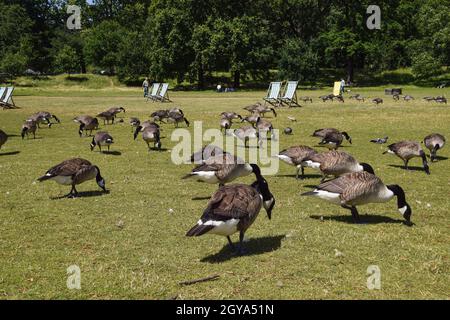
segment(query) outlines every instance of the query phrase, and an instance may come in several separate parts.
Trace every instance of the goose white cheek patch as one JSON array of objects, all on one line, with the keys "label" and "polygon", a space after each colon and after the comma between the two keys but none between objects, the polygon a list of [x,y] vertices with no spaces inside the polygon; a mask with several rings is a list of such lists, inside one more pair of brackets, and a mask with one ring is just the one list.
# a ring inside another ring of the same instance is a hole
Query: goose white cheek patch
[{"label": "goose white cheek patch", "polygon": [[398,209],[401,214],[404,215],[407,210],[407,206],[405,206],[403,207]]}]

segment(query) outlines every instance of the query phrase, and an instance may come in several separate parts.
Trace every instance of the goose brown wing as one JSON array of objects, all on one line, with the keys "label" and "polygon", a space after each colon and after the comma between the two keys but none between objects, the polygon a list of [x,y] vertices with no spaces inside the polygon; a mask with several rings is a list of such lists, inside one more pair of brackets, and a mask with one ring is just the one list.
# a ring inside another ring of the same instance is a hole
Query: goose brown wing
[{"label": "goose brown wing", "polygon": [[225,186],[216,191],[209,202],[207,207],[204,211],[202,218],[203,221],[210,220],[215,220],[222,221],[236,218],[234,219],[252,218],[258,213],[261,206],[261,199],[257,191],[253,188],[247,185],[241,184],[236,184],[234,185]]},{"label": "goose brown wing", "polygon": [[90,166],[91,164],[90,162],[84,159],[80,158],[76,158],[72,159],[66,160],[55,166],[51,168],[46,172],[52,176],[71,176],[75,174],[81,166]]}]

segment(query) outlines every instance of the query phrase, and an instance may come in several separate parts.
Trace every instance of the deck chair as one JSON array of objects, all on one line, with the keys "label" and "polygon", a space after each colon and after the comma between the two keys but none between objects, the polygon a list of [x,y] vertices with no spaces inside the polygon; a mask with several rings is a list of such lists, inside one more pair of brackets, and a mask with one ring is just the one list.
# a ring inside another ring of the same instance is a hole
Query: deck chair
[{"label": "deck chair", "polygon": [[267,95],[263,100],[265,101],[265,104],[268,103],[274,106],[279,106],[280,104],[280,94],[282,82],[271,82],[268,90]]},{"label": "deck chair", "polygon": [[159,92],[156,97],[156,100],[162,102],[171,102],[170,98],[169,100],[168,92],[169,84],[167,83],[163,83]]},{"label": "deck chair", "polygon": [[4,92],[4,97],[1,99],[0,104],[4,109],[12,109],[17,108],[17,107],[14,102],[12,97],[14,89],[14,87],[7,87],[6,90],[5,94]]},{"label": "deck chair", "polygon": [[150,93],[147,97],[147,101],[150,100],[150,99],[154,101],[155,100],[160,89],[160,83],[153,83],[151,92]]},{"label": "deck chair", "polygon": [[6,90],[6,88],[4,87],[0,87],[0,101],[4,100],[2,99]]},{"label": "deck chair", "polygon": [[302,106],[298,104],[297,96],[296,92],[298,84],[298,81],[288,81],[285,89],[284,94],[281,98],[280,96],[280,103],[285,104],[289,107],[300,107]]},{"label": "deck chair", "polygon": [[334,82],[333,93],[334,96],[340,96],[341,94],[341,82]]}]

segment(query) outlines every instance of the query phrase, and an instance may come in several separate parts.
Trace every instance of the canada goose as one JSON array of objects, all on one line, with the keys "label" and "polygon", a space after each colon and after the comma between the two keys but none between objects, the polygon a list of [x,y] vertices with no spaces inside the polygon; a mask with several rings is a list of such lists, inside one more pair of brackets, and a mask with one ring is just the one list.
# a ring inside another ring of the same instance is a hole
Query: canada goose
[{"label": "canada goose", "polygon": [[208,159],[215,156],[222,155],[226,152],[221,148],[217,146],[210,144],[209,145],[203,146],[202,149],[192,154],[190,160],[193,163],[199,164],[202,163]]},{"label": "canada goose", "polygon": [[375,98],[371,101],[376,104],[376,105],[381,104],[383,103],[383,99],[381,98]]},{"label": "canada goose", "polygon": [[440,134],[436,133],[428,135],[424,138],[423,142],[428,149],[430,150],[431,154],[430,158],[432,162],[436,160],[436,157],[437,151],[443,148],[445,144],[446,140],[444,136]]},{"label": "canada goose", "polygon": [[336,99],[340,102],[343,103],[346,101],[344,101],[344,97],[342,95],[339,95],[332,97]]},{"label": "canada goose", "polygon": [[359,163],[354,157],[349,154],[345,152],[332,150],[327,152],[313,154],[303,159],[302,166],[318,169],[322,172],[323,178],[322,180],[323,182],[328,175],[338,176],[342,175],[346,173],[366,171],[370,173],[375,174],[372,166],[366,163]]},{"label": "canada goose", "polygon": [[387,143],[387,142],[389,138],[390,137],[385,136],[387,137],[382,138],[378,138],[370,140],[370,142],[378,144],[383,144]]},{"label": "canada goose", "polygon": [[51,118],[56,119],[54,120],[58,123],[60,123],[60,120],[54,115],[49,112],[45,111],[42,111],[38,112],[29,117],[28,120],[32,120],[32,121],[36,122],[36,123],[39,129],[39,124],[44,122],[48,125],[49,129],[52,125],[52,123],[50,121]]},{"label": "canada goose", "polygon": [[418,142],[412,141],[401,141],[387,146],[388,150],[382,154],[386,154],[387,153],[396,155],[404,161],[405,169],[409,170],[408,169],[408,164],[409,160],[415,157],[421,157],[424,169],[427,174],[430,174],[429,168],[426,157],[425,153]]},{"label": "canada goose", "polygon": [[303,193],[302,196],[314,196],[338,205],[351,211],[353,218],[356,222],[360,220],[356,206],[372,203],[381,203],[390,201],[395,195],[397,198],[397,206],[399,211],[409,224],[412,212],[410,205],[406,201],[404,190],[399,185],[384,185],[381,179],[370,173],[366,172],[355,172],[346,174],[335,179],[320,184],[314,191]]},{"label": "canada goose", "polygon": [[292,135],[293,131],[292,128],[288,127],[287,127],[283,130],[284,134],[288,135]]},{"label": "canada goose", "polygon": [[184,115],[177,112],[170,112],[168,115],[167,119],[168,123],[174,123],[175,127],[178,128],[179,123],[184,122],[188,128],[190,125],[189,121],[184,117]]},{"label": "canada goose", "polygon": [[403,97],[404,101],[408,101],[406,102],[413,100],[415,100],[413,99],[415,98],[410,95],[406,95]]},{"label": "canada goose", "polygon": [[296,179],[299,179],[299,171],[301,170],[302,173],[301,178],[302,180],[304,177],[304,160],[309,157],[317,153],[317,151],[307,146],[299,145],[301,146],[294,146],[287,149],[281,151],[276,157],[277,157],[284,162],[297,168],[296,173]]},{"label": "canada goose", "polygon": [[348,98],[351,100],[355,99],[355,100],[361,96],[360,94],[356,94],[352,95]]},{"label": "canada goose", "polygon": [[183,179],[194,177],[201,181],[211,184],[219,183],[219,185],[223,185],[240,177],[247,176],[253,172],[256,176],[260,171],[259,167],[255,164],[250,164],[246,163],[241,159],[228,153],[223,153],[205,160],[204,163],[197,166],[188,174],[183,177]]},{"label": "canada goose", "polygon": [[111,113],[114,117],[121,112],[124,112],[125,114],[126,111],[124,107],[113,107],[109,109],[105,112]]},{"label": "canada goose", "polygon": [[139,133],[139,132],[143,132],[147,127],[151,127],[159,130],[160,131],[162,130],[159,125],[154,122],[148,120],[139,124],[136,128],[133,137],[134,135],[134,140],[136,139]]},{"label": "canada goose", "polygon": [[235,130],[234,129],[233,135],[237,138],[243,141],[244,141],[244,146],[247,147],[250,139],[257,139],[258,141],[258,145],[261,145],[262,141],[261,142],[259,134],[257,131],[253,126],[244,126]]},{"label": "canada goose", "polygon": [[182,115],[184,115],[184,114],[183,110],[177,107],[173,107],[175,108],[172,108],[168,110],[167,109],[168,113],[174,113],[172,112],[178,113]]},{"label": "canada goose", "polygon": [[235,112],[223,112],[220,114],[222,119],[232,120],[237,119],[241,119],[242,121],[242,116],[238,114]]},{"label": "canada goose", "polygon": [[260,137],[262,132],[266,136],[268,132],[269,133],[271,134],[271,138],[274,139],[274,130],[273,126],[271,122],[263,119],[260,117],[259,117],[256,122],[255,126],[258,131]]},{"label": "canada goose", "polygon": [[395,101],[399,101],[400,97],[400,95],[398,94],[394,94],[393,97],[394,102]]},{"label": "canada goose", "polygon": [[359,101],[365,102],[365,98],[363,96],[359,95],[355,98],[358,102]]},{"label": "canada goose", "polygon": [[97,147],[98,145],[100,152],[102,151],[101,148],[103,146],[107,146],[109,152],[110,148],[110,145],[114,143],[113,138],[109,133],[100,131],[102,132],[97,132],[93,138],[91,144],[90,143],[91,151],[93,151],[96,145]]},{"label": "canada goose", "polygon": [[214,234],[227,237],[228,242],[232,249],[235,248],[230,237],[234,233],[239,232],[239,241],[238,254],[244,254],[243,245],[244,235],[247,229],[252,225],[259,213],[261,206],[265,208],[268,218],[271,219],[272,211],[275,204],[275,198],[270,192],[267,182],[260,174],[256,181],[250,186],[243,184],[236,184],[220,187],[212,196],[200,219],[195,226],[186,233],[187,237],[199,236],[206,234]]},{"label": "canada goose", "polygon": [[427,96],[422,99],[428,102],[435,101],[435,97],[434,97]]},{"label": "canada goose", "polygon": [[223,129],[224,131],[225,134],[226,132],[226,130],[230,129],[232,125],[232,123],[230,119],[225,118],[221,118],[220,123],[220,127],[221,133]]},{"label": "canada goose", "polygon": [[82,137],[83,130],[84,131],[86,136],[89,129],[90,133],[90,137],[92,135],[92,131],[98,129],[99,123],[97,118],[94,118],[90,116],[83,115],[75,118],[74,117],[74,121],[80,124],[79,130],[78,132],[80,137]]},{"label": "canada goose", "polygon": [[302,97],[301,97],[298,99],[306,103],[306,102],[310,101],[309,102],[313,103],[313,101],[311,97],[306,96]]},{"label": "canada goose", "polygon": [[98,167],[93,165],[87,160],[80,158],[75,158],[66,160],[48,170],[44,176],[37,179],[41,182],[48,180],[53,180],[62,185],[71,185],[72,187],[70,192],[66,197],[76,197],[78,193],[75,186],[87,181],[95,178],[98,185],[102,190],[106,192],[105,181],[101,175]]},{"label": "canada goose", "polygon": [[131,117],[129,121],[130,124],[132,128],[132,133],[135,129],[133,128],[137,128],[141,123],[139,119],[135,117]]},{"label": "canada goose", "polygon": [[334,128],[326,128],[322,129],[316,129],[312,135],[314,137],[321,137],[322,139],[321,143],[319,144],[325,145],[331,149],[336,149],[341,145],[344,138],[351,144],[352,144],[352,140],[348,133],[344,131],[342,132]]},{"label": "canada goose", "polygon": [[115,114],[111,112],[107,111],[105,111],[101,113],[96,116],[102,119],[103,119],[105,126],[107,123],[108,125],[110,120],[112,124],[114,124]]},{"label": "canada goose", "polygon": [[26,134],[27,138],[30,133],[33,134],[33,138],[35,139],[36,138],[35,134],[37,129],[37,122],[36,122],[32,120],[28,120],[24,122],[22,126],[22,128],[21,135],[23,140]]},{"label": "canada goose", "polygon": [[330,95],[325,95],[318,97],[323,100],[321,101],[324,102],[325,102],[329,100],[333,100],[334,96],[333,94],[328,94]]},{"label": "canada goose", "polygon": [[242,117],[241,123],[243,122],[247,122],[251,124],[254,127],[256,123],[261,116],[259,112],[256,111],[250,115],[243,118]]},{"label": "canada goose", "polygon": [[158,110],[154,112],[149,116],[155,121],[159,121],[160,123],[164,122],[163,120],[167,118],[169,114],[168,110]]},{"label": "canada goose", "polygon": [[436,96],[435,101],[439,103],[443,103],[447,104],[447,99],[444,97],[437,97]]},{"label": "canada goose", "polygon": [[258,105],[254,111],[255,113],[255,111],[262,115],[264,118],[266,113],[271,112],[273,113],[274,117],[277,117],[277,114],[274,108],[262,105]]},{"label": "canada goose", "polygon": [[0,128],[0,150],[2,146],[6,143],[8,139],[8,135],[3,131]]},{"label": "canada goose", "polygon": [[256,103],[245,107],[242,109],[249,111],[251,113],[252,113],[259,107],[263,106],[262,103],[258,102],[256,102]]},{"label": "canada goose", "polygon": [[[154,147],[160,150],[162,146],[160,138],[160,130],[158,125],[154,123],[153,124],[143,127],[142,132],[142,138],[146,143],[148,147],[149,153],[151,150],[150,143],[152,142],[154,143]],[[135,140],[137,136],[142,127],[138,127],[136,131],[135,132],[134,138]]]}]

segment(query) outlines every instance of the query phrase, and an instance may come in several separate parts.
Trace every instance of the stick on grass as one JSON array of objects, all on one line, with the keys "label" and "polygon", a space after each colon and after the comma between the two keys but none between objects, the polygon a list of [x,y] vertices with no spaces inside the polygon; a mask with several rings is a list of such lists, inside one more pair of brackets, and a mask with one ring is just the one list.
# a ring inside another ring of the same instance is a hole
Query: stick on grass
[{"label": "stick on grass", "polygon": [[206,277],[193,280],[185,281],[178,283],[181,285],[190,285],[202,282],[210,281],[215,280],[219,278],[219,275],[217,274],[215,275],[214,275]]}]

